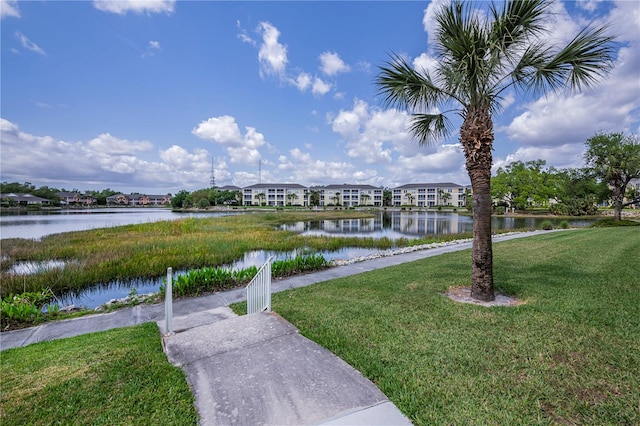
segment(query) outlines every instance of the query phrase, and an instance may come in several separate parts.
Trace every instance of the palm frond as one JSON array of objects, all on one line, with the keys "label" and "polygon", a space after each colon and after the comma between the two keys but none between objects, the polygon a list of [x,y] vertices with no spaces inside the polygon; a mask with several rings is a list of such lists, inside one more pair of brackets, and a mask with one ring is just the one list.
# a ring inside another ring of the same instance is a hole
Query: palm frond
[{"label": "palm frond", "polygon": [[512,0],[505,1],[501,10],[497,9],[495,3],[491,3],[490,10],[493,17],[493,23],[490,30],[490,38],[495,44],[495,51],[502,53],[509,53],[512,46],[525,42],[533,36],[543,33],[545,30],[543,19],[551,3],[549,0]]},{"label": "palm frond", "polygon": [[452,124],[445,114],[442,113],[438,114],[413,114],[410,129],[410,131],[421,144],[428,144],[436,142],[444,138],[452,133],[453,128]]},{"label": "palm frond", "polygon": [[440,102],[451,94],[445,92],[433,82],[428,72],[422,73],[417,71],[407,63],[405,59],[398,55],[394,55],[392,61],[387,62],[385,66],[380,68],[380,72],[376,78],[375,83],[378,87],[378,94],[384,95],[384,102],[386,106],[414,109],[426,108],[427,109],[435,107]]},{"label": "palm frond", "polygon": [[545,64],[538,67],[533,77],[532,83],[535,91],[541,92],[548,88],[555,91],[563,88],[567,85],[574,89],[580,89],[584,86],[589,88],[613,68],[615,51],[614,37],[606,34],[607,27],[596,28],[589,26],[581,31],[567,46],[559,51]]}]

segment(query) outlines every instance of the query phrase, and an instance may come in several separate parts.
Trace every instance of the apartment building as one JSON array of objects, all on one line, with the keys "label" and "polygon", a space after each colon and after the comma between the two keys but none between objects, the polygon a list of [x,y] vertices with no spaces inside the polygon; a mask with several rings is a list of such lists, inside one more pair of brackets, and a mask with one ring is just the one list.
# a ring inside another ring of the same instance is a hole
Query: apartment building
[{"label": "apartment building", "polygon": [[65,205],[80,205],[78,204],[87,205],[95,205],[98,199],[89,194],[82,194],[78,192],[59,192],[55,194],[60,200],[60,204]]},{"label": "apartment building", "polygon": [[287,205],[296,206],[308,206],[308,188],[298,184],[266,183],[264,184],[256,184],[245,187],[242,191],[242,204],[246,206],[258,206],[262,205],[269,206],[283,206]]},{"label": "apartment building", "polygon": [[107,205],[117,205],[138,206],[142,206],[157,205],[155,206],[168,205],[171,203],[171,195],[158,195],[136,194],[117,194],[106,198]]},{"label": "apartment building", "polygon": [[467,196],[471,194],[471,187],[459,185],[450,182],[444,183],[423,183],[407,184],[397,187],[392,190],[392,202],[393,206],[415,206],[420,207],[451,206],[462,207],[466,206],[467,200]]},{"label": "apartment building", "polygon": [[345,207],[368,206],[383,206],[383,188],[376,187],[371,185],[357,185],[343,184],[341,185],[331,185],[310,187],[310,192],[317,191],[320,195],[320,206],[341,206]]}]

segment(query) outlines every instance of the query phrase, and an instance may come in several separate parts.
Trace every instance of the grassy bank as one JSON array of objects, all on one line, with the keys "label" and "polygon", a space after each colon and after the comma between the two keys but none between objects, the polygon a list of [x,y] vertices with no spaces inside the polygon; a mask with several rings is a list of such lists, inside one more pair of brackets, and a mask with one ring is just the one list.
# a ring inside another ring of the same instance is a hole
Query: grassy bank
[{"label": "grassy bank", "polygon": [[[356,219],[371,216],[365,212],[329,211],[325,212],[272,212],[209,218],[188,218],[172,221],[157,222],[50,235],[39,241],[19,239],[2,239],[2,257],[0,261],[0,297],[5,297],[11,293],[38,292],[47,288],[58,294],[116,280],[125,281],[136,278],[155,277],[163,276],[170,265],[175,270],[225,265],[239,259],[248,251],[257,250],[289,251],[294,249],[307,247],[313,250],[335,250],[345,247],[369,247],[383,249],[425,242],[425,240],[397,240],[393,242],[388,239],[327,237],[323,236],[302,236],[292,232],[280,230],[279,226],[284,223],[313,220],[325,220]],[[56,260],[66,262],[65,268],[44,268],[29,276],[11,274],[7,272],[11,266],[20,261],[44,261]],[[461,237],[453,234],[452,239]]]},{"label": "grassy bank", "polygon": [[640,294],[638,254],[640,250],[640,227],[623,227],[559,232],[494,245],[496,286],[501,292],[518,297],[526,303],[516,307],[485,307],[454,303],[442,295],[451,286],[468,285],[470,275],[470,251],[449,254],[274,295],[272,308],[300,329],[303,334],[334,352],[376,383],[387,396],[417,425],[446,424],[574,424],[631,425],[640,423]]},{"label": "grassy bank", "polygon": [[5,426],[18,425],[81,424],[108,425],[196,425],[197,417],[192,396],[183,373],[179,369],[169,364],[162,350],[157,326],[153,322],[143,325],[48,342],[39,343],[24,348],[12,349],[1,352],[0,376],[3,380],[0,389],[0,423]]}]

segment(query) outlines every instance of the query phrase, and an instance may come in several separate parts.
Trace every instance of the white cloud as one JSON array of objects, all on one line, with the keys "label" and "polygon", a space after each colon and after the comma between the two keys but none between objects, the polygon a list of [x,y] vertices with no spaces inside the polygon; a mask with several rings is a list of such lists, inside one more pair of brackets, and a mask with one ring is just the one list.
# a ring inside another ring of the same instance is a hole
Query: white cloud
[{"label": "white cloud", "polygon": [[94,0],[93,4],[95,8],[101,11],[124,15],[129,12],[140,14],[164,13],[169,14],[174,13],[175,4],[175,0]]},{"label": "white cloud", "polygon": [[434,58],[425,53],[423,53],[417,57],[413,61],[413,67],[418,71],[426,72],[432,77],[434,77],[435,71],[438,64],[438,61]]},{"label": "white cloud", "polygon": [[0,0],[0,19],[4,19],[6,17],[20,17],[20,13],[18,8],[18,4],[17,0]]},{"label": "white cloud", "polygon": [[584,154],[584,144],[569,144],[571,143],[548,147],[543,147],[531,146],[521,147],[504,158],[499,157],[494,160],[492,171],[495,174],[498,168],[504,167],[513,162],[518,161],[526,162],[541,159],[546,161],[546,165],[550,167],[552,166],[558,169],[571,168],[580,168],[584,166],[583,156]]},{"label": "white cloud", "polygon": [[316,95],[323,95],[330,91],[332,85],[316,77],[313,82],[312,89],[312,93]]},{"label": "white cloud", "polygon": [[241,142],[242,138],[234,117],[225,115],[218,117],[213,117],[200,123],[197,127],[192,130],[193,134],[202,139],[209,140],[223,144],[236,144]]},{"label": "white cloud", "polygon": [[129,141],[125,139],[120,139],[113,136],[108,133],[104,133],[86,143],[88,148],[88,149],[110,155],[119,155],[132,154],[137,151],[149,151],[153,148],[153,144],[148,141]]},{"label": "white cloud", "polygon": [[349,162],[341,161],[330,161],[315,159],[310,153],[301,151],[298,147],[289,151],[289,156],[281,155],[277,167],[278,171],[285,173],[285,178],[281,180],[299,183],[305,185],[314,185],[336,183],[356,183],[377,185],[381,185],[382,180],[375,169],[362,169]]},{"label": "white cloud", "polygon": [[424,29],[428,36],[430,38],[435,35],[437,27],[437,23],[435,19],[436,13],[443,7],[451,3],[451,0],[432,0],[429,4],[425,10],[424,9],[423,19],[422,21]]},{"label": "white cloud", "polygon": [[258,31],[262,36],[263,43],[260,48],[258,57],[261,65],[261,74],[273,74],[281,77],[284,75],[288,61],[287,56],[287,47],[278,41],[280,34],[277,28],[268,22],[261,22],[258,27]]},{"label": "white cloud", "polygon": [[350,72],[350,67],[346,64],[344,62],[337,53],[328,51],[323,53],[318,57],[321,63],[321,69],[323,73],[329,76],[333,76],[339,73],[344,72]]},{"label": "white cloud", "polygon": [[597,8],[599,4],[603,2],[603,0],[577,0],[577,5],[582,8],[589,12],[594,12]]},{"label": "white cloud", "polygon": [[140,56],[143,58],[151,57],[155,55],[156,51],[160,51],[162,50],[159,41],[150,40],[152,41],[149,41],[146,51]]},{"label": "white cloud", "polygon": [[15,34],[24,48],[37,53],[41,55],[46,56],[46,54],[44,50],[30,40],[23,34],[19,31],[16,31]]},{"label": "white cloud", "polygon": [[226,146],[226,151],[230,158],[230,163],[250,165],[256,164],[262,157],[258,149],[266,144],[264,136],[252,127],[245,127],[245,135],[242,135],[233,117],[226,115],[225,116],[213,117],[200,123],[197,127],[192,130],[192,134],[204,140],[209,140]]},{"label": "white cloud", "polygon": [[252,38],[249,35],[246,29],[242,28],[241,24],[239,20],[236,20],[236,25],[239,31],[240,31],[237,35],[237,36],[242,42],[253,45],[255,47],[256,45],[256,41]]},{"label": "white cloud", "polygon": [[18,125],[0,117],[0,138],[2,145],[1,167],[3,179],[34,182],[34,177],[51,185],[70,186],[86,189],[89,184],[103,188],[108,187],[120,189],[124,186],[133,190],[142,191],[146,188],[154,188],[161,193],[186,188],[196,189],[203,186],[208,182],[210,170],[210,157],[207,151],[198,148],[191,154],[183,148],[175,146],[159,153],[160,158],[156,160],[141,159],[140,154],[151,155],[155,146],[149,141],[132,141],[115,137],[108,133],[102,134],[88,141],[69,142],[56,139],[50,136],[38,136],[20,131]]},{"label": "white cloud", "polygon": [[351,110],[340,110],[336,117],[329,120],[332,126],[333,131],[340,134],[345,143],[347,155],[369,164],[374,163],[388,163],[392,161],[394,152],[411,154],[417,147],[411,145],[412,138],[407,130],[408,114],[395,109],[383,110],[371,107],[364,101],[356,99]]},{"label": "white cloud", "polygon": [[304,92],[306,90],[312,85],[312,77],[309,73],[301,72],[292,84],[294,84],[299,90]]}]

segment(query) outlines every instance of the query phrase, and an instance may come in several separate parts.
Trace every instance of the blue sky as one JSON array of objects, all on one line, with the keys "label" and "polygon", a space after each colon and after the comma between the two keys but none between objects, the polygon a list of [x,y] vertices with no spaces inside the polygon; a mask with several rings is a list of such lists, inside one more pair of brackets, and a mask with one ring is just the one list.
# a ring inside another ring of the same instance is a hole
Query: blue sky
[{"label": "blue sky", "polygon": [[[384,107],[373,83],[379,69],[393,52],[402,55],[417,67],[429,67],[431,58],[427,40],[433,32],[432,12],[444,1],[313,2],[113,1],[1,1],[1,21],[0,180],[30,182],[34,185],[83,190],[109,188],[124,192],[171,193],[208,187],[213,159],[217,186],[283,182],[306,184],[357,183],[391,187],[411,182],[469,182],[456,132],[440,144],[419,147],[407,131],[407,113]],[[509,92],[502,113],[495,117],[494,168],[516,161],[541,159],[558,168],[581,166],[585,140],[599,131],[640,133],[640,2],[586,0],[554,3],[548,43],[566,43],[586,24],[608,21],[618,37],[618,58],[613,73],[594,90],[532,98]]]}]

